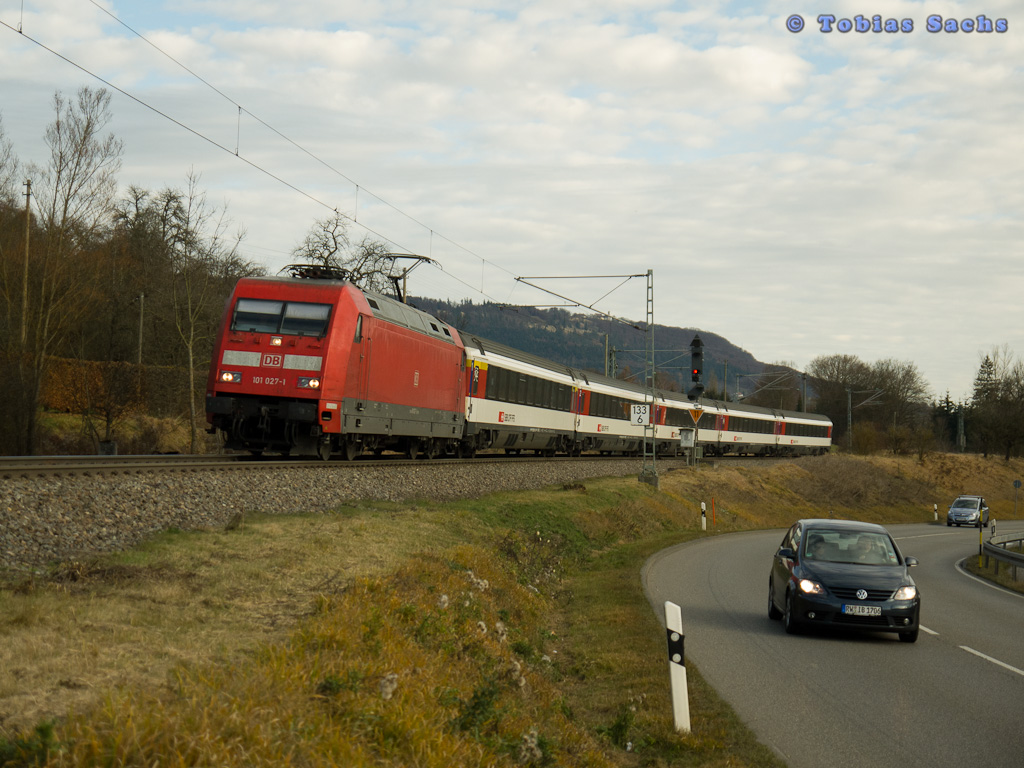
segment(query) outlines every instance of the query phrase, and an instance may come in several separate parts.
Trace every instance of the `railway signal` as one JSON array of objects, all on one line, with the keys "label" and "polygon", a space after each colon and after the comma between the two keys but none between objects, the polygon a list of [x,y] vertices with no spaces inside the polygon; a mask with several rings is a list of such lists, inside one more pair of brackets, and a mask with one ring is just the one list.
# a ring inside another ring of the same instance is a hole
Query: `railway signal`
[{"label": "railway signal", "polygon": [[704,390],[703,377],[703,343],[698,334],[694,336],[690,346],[691,362],[691,379],[692,385],[687,394],[689,400],[694,401],[700,398]]}]

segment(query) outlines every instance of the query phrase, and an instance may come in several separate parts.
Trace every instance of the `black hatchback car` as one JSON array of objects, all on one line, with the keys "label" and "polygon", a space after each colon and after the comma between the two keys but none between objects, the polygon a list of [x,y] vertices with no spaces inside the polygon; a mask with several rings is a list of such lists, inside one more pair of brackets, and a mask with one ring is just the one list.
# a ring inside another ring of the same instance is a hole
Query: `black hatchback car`
[{"label": "black hatchback car", "polygon": [[902,642],[917,641],[919,630],[920,596],[908,569],[918,564],[916,558],[903,556],[889,532],[881,525],[845,520],[807,519],[797,521],[787,532],[774,556],[769,581],[768,615],[772,619],[783,618],[786,631],[792,634],[807,626],[817,625],[861,631],[896,632]]}]

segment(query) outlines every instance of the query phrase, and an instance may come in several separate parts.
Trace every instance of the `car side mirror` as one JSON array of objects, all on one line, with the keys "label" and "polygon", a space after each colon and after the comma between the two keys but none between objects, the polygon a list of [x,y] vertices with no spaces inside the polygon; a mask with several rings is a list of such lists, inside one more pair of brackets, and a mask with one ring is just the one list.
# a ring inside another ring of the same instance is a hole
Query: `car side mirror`
[{"label": "car side mirror", "polygon": [[791,560],[796,559],[796,554],[794,550],[788,547],[784,547],[779,549],[777,555],[782,558]]},{"label": "car side mirror", "polygon": [[907,567],[913,567],[919,565],[919,562],[917,558],[910,556],[905,557],[905,563]]}]

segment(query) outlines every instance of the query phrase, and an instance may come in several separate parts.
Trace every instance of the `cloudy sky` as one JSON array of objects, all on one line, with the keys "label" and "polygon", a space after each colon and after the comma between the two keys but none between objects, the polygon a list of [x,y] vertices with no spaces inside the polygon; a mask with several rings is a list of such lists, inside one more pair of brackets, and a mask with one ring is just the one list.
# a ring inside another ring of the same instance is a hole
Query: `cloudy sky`
[{"label": "cloudy sky", "polygon": [[[314,222],[337,210],[355,219],[350,234],[388,240],[394,250],[431,256],[441,267],[419,267],[409,282],[411,294],[529,304],[558,301],[515,280],[517,276],[654,274],[655,320],[662,324],[697,327],[723,335],[761,359],[805,366],[818,355],[848,352],[870,362],[886,357],[915,362],[936,395],[967,396],[982,354],[998,345],[1024,356],[1024,77],[1024,4],[1002,0],[980,2],[663,2],[656,0],[435,0],[0,0],[0,115],[20,159],[42,161],[54,90],[71,95],[81,86],[114,88],[112,129],[125,143],[122,185],[183,187],[189,170],[246,232],[246,255],[277,272]],[[645,317],[646,280],[543,280],[544,287],[622,317]]]}]

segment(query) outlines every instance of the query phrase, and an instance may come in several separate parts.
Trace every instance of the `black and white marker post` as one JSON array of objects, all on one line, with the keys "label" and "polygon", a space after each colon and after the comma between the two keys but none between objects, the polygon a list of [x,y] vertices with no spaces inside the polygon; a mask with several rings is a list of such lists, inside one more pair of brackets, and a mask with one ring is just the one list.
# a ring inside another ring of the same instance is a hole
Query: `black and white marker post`
[{"label": "black and white marker post", "polygon": [[668,641],[669,665],[675,729],[688,734],[691,730],[688,699],[688,692],[684,653],[684,637],[682,633],[681,610],[679,606],[667,600],[665,606],[666,625]]}]

